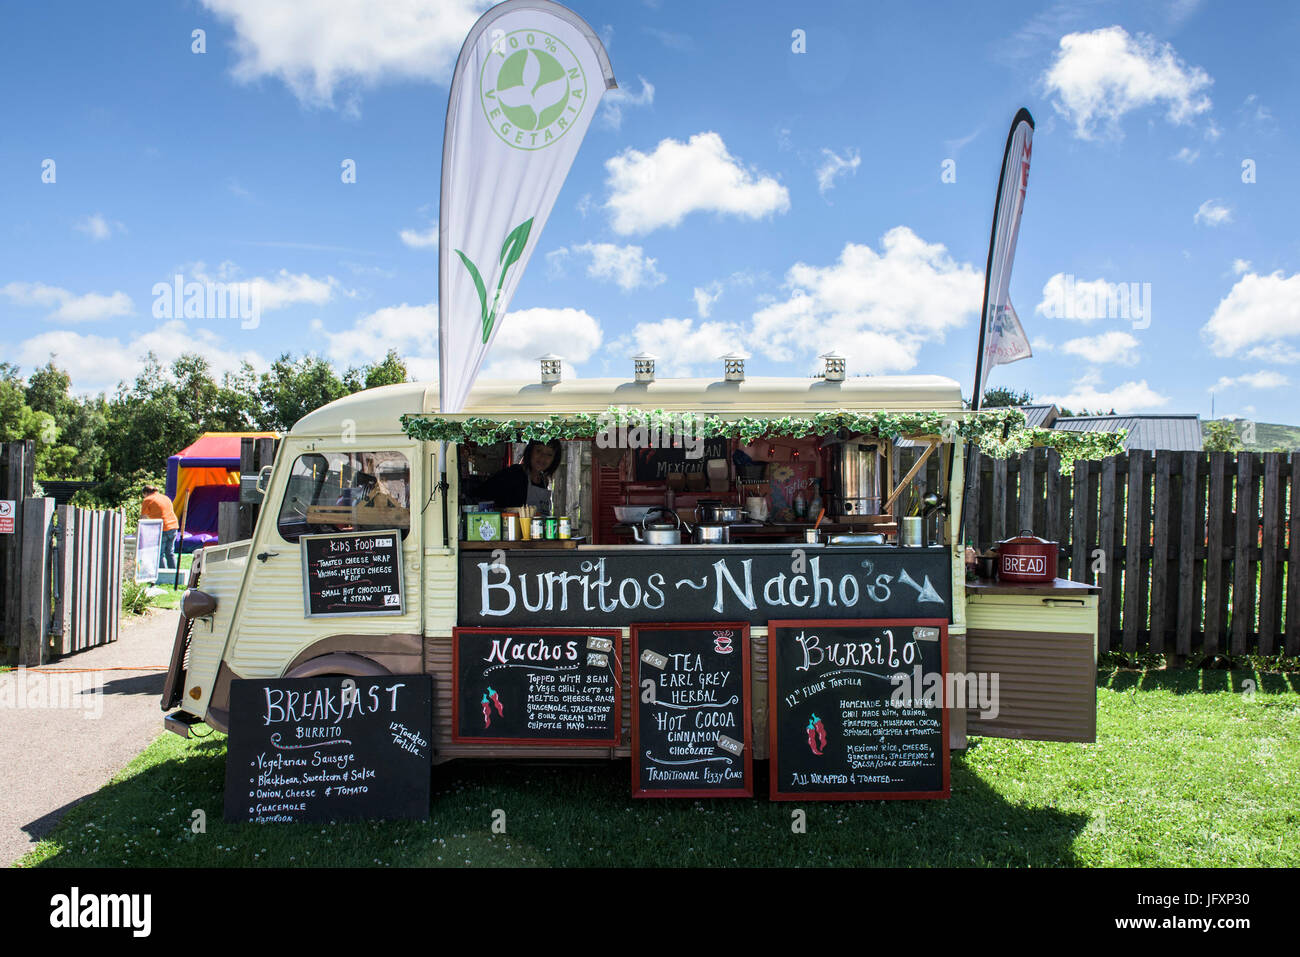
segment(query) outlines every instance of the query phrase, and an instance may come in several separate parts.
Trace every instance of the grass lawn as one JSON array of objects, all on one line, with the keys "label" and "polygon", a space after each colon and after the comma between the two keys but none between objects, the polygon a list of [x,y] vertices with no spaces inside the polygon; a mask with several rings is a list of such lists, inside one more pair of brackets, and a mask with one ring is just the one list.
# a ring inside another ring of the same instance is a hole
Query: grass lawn
[{"label": "grass lawn", "polygon": [[[277,825],[228,824],[221,818],[226,739],[218,733],[198,742],[164,734],[100,792],[71,810],[55,829],[19,866],[584,866],[826,866],[1300,866],[1300,675],[1217,671],[1103,671],[1098,674],[1098,743],[1091,745],[974,739],[968,752],[953,754],[951,801],[774,803],[766,800],[766,761],[756,764],[756,800],[631,800],[628,761],[545,766],[463,761],[436,767],[429,822]],[[807,833],[791,833],[791,813],[798,807],[807,812]],[[493,809],[505,810],[507,834],[491,833]],[[190,831],[194,808],[207,814],[206,834]],[[1256,682],[1254,695],[1239,693],[1246,679]]]}]

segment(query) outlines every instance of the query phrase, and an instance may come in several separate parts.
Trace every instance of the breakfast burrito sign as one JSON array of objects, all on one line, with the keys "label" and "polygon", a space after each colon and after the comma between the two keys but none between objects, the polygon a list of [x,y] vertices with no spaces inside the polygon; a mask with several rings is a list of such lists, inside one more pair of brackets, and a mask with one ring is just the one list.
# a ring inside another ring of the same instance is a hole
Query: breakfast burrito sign
[{"label": "breakfast burrito sign", "polygon": [[461,411],[580,146],[604,92],[615,84],[608,56],[591,27],[572,11],[548,0],[508,0],[489,9],[472,28],[460,52],[452,82],[446,119],[441,182],[439,241],[440,410],[447,414]]}]

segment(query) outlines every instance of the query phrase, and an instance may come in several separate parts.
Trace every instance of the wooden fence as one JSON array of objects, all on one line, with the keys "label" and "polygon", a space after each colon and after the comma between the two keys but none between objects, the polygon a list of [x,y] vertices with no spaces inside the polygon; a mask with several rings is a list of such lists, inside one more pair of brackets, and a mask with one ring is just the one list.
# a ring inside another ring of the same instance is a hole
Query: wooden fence
[{"label": "wooden fence", "polygon": [[1293,506],[1300,491],[1300,456],[1288,453],[1135,452],[1076,466],[1073,476],[1061,476],[1056,452],[1039,448],[1003,461],[980,456],[972,478],[963,537],[983,549],[1024,529],[1065,546],[1058,575],[1099,586],[1099,651],[1163,653],[1176,664],[1189,655],[1300,653],[1300,511]]},{"label": "wooden fence", "polygon": [[7,593],[5,648],[6,663],[37,667],[51,659],[118,639],[121,603],[124,515],[119,511],[90,510],[71,506],[55,506],[53,498],[29,498],[21,502],[22,533],[6,546],[18,572]]}]

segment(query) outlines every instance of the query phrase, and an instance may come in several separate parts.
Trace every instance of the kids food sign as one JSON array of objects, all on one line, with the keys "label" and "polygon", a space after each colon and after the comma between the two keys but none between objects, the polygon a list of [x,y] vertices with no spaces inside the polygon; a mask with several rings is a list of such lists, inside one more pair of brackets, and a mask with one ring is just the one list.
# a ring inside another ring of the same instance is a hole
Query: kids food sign
[{"label": "kids food sign", "polygon": [[774,621],[769,624],[769,679],[770,795],[775,800],[825,800],[946,798],[950,796],[947,715],[943,707],[943,677],[947,671],[947,622],[941,619],[839,621],[825,620]]},{"label": "kids food sign", "polygon": [[454,634],[453,741],[464,742],[540,745],[617,746],[621,732],[621,632],[614,629],[502,629],[456,628]]},{"label": "kids food sign", "polygon": [[637,697],[632,713],[633,797],[752,797],[752,741],[750,710],[749,629],[746,622],[690,624],[632,625],[632,686]]},{"label": "kids food sign", "polygon": [[320,617],[354,615],[400,615],[404,613],[402,575],[401,532],[395,528],[381,531],[301,536],[306,617]]}]

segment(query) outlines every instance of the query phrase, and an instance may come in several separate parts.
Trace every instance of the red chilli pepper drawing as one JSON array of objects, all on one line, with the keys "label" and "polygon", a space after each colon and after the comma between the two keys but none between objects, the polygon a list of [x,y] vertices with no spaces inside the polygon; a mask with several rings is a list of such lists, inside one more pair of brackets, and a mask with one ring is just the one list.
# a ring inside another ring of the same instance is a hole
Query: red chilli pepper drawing
[{"label": "red chilli pepper drawing", "polygon": [[826,744],[826,735],[823,722],[813,713],[806,729],[810,750],[816,755],[821,755]]},{"label": "red chilli pepper drawing", "polygon": [[503,716],[503,706],[496,691],[490,686],[487,688],[487,693],[496,709],[498,716]]},{"label": "red chilli pepper drawing", "polygon": [[481,703],[484,719],[484,725],[485,729],[490,727],[490,722],[491,706],[487,695],[485,694],[482,699]]}]

